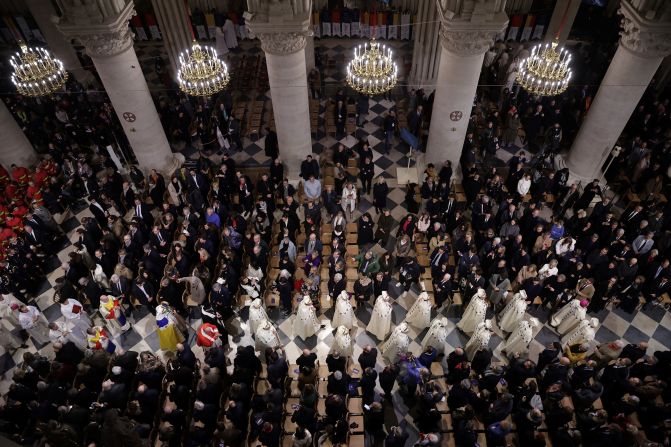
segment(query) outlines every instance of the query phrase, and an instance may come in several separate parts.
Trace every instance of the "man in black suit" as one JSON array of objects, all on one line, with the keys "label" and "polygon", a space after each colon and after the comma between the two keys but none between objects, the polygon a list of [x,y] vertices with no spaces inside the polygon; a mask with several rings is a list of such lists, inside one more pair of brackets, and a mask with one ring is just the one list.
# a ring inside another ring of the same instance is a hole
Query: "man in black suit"
[{"label": "man in black suit", "polygon": [[150,242],[157,252],[161,254],[166,256],[169,252],[171,247],[170,243],[171,239],[166,231],[157,226],[154,226],[151,233],[149,237]]},{"label": "man in black suit", "polygon": [[309,179],[310,175],[314,176],[315,178],[319,178],[319,165],[317,161],[313,159],[312,155],[307,155],[306,159],[301,163],[300,170],[300,176],[306,181]]},{"label": "man in black suit", "polygon": [[123,208],[123,211],[126,213],[133,208],[135,198],[135,194],[133,190],[130,186],[129,182],[125,181],[123,183],[121,195],[119,201]]},{"label": "man in black suit", "polygon": [[446,246],[438,246],[433,251],[430,256],[430,266],[433,279],[439,276],[441,269],[441,264],[448,261],[449,255],[446,250]]},{"label": "man in black suit", "polygon": [[297,358],[296,363],[300,368],[305,367],[315,369],[315,363],[317,359],[317,355],[311,352],[307,349],[304,349],[301,355]]},{"label": "man in black suit", "polygon": [[358,358],[359,366],[364,370],[367,368],[375,368],[378,353],[377,349],[370,345],[366,345]]},{"label": "man in black suit", "polygon": [[266,352],[268,381],[273,388],[282,388],[288,373],[288,365],[284,351],[281,351],[281,356],[277,351],[270,348],[267,348]]},{"label": "man in black suit", "polygon": [[348,389],[349,375],[340,371],[336,371],[328,376],[327,385],[327,390],[328,394],[336,394],[344,397],[348,394]]},{"label": "man in black suit", "polygon": [[139,197],[135,197],[133,202],[134,204],[134,217],[139,219],[144,223],[146,227],[151,227],[153,223],[154,219],[149,208],[149,206],[142,202]]},{"label": "man in black suit", "polygon": [[108,278],[113,274],[116,263],[116,259],[115,256],[101,249],[97,249],[94,254],[94,261],[101,266],[103,271]]},{"label": "man in black suit", "polygon": [[127,304],[132,304],[132,302],[129,303],[130,299],[131,289],[128,279],[126,277],[113,274],[110,279],[110,287],[112,296],[116,297],[120,299],[122,303]]},{"label": "man in black suit", "polygon": [[88,277],[84,277],[79,279],[79,285],[83,288],[83,292],[86,297],[95,311],[97,311],[99,307],[100,303],[100,298],[104,293],[102,289],[96,282],[92,280]]},{"label": "man in black suit", "polygon": [[138,277],[134,283],[132,289],[132,296],[136,299],[143,305],[147,307],[150,312],[154,315],[156,311],[155,309],[156,305],[155,294],[154,286],[149,281],[145,281],[143,277]]},{"label": "man in black suit", "polygon": [[201,193],[205,193],[209,190],[209,186],[205,178],[200,173],[196,171],[193,167],[189,172],[189,176],[187,177],[188,189],[190,191],[197,189],[201,191]]},{"label": "man in black suit", "polygon": [[438,308],[442,307],[445,302],[449,302],[452,298],[453,290],[453,286],[451,278],[451,274],[446,272],[441,277],[437,277],[433,279],[434,295],[435,301]]},{"label": "man in black suit", "polygon": [[192,351],[190,346],[188,344],[180,343],[176,345],[177,353],[177,358],[182,365],[186,365],[190,368],[195,369],[196,363],[196,359],[195,355]]}]

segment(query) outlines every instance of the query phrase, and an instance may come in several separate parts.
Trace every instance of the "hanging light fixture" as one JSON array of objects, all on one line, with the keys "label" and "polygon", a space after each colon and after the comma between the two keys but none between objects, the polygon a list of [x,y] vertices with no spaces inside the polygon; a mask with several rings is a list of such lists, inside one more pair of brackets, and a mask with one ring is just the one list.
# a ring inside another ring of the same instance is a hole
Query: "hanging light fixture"
[{"label": "hanging light fixture", "polygon": [[180,65],[177,76],[179,86],[182,91],[191,96],[208,96],[217,93],[226,87],[230,79],[227,66],[218,56],[214,48],[207,46],[202,46],[195,41],[190,49],[180,54],[179,61]]},{"label": "hanging light fixture", "polygon": [[567,88],[572,75],[570,67],[571,56],[568,50],[559,46],[559,38],[567,16],[571,1],[569,1],[556,35],[551,43],[540,44],[533,47],[529,57],[521,61],[516,79],[520,86],[531,93],[538,96],[551,96],[563,93]]},{"label": "hanging light fixture", "polygon": [[37,47],[33,48],[29,48],[24,42],[19,42],[20,49],[21,51],[10,57],[10,63],[13,69],[11,80],[20,94],[33,97],[49,95],[55,91],[61,89],[68,77],[63,64],[60,60],[55,58],[45,49]]},{"label": "hanging light fixture", "polygon": [[392,50],[383,45],[381,45],[373,39],[369,44],[360,45],[354,49],[354,58],[348,63],[346,81],[349,86],[356,91],[368,95],[380,94],[390,90],[397,84],[398,72],[397,66],[392,57]]}]

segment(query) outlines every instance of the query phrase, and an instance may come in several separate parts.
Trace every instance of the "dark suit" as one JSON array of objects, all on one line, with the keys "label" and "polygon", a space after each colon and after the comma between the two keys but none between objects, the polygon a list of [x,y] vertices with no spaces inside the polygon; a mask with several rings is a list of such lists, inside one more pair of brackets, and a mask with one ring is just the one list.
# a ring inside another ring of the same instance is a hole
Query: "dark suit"
[{"label": "dark suit", "polygon": [[[140,203],[140,205],[133,205],[134,213],[135,217],[139,218],[143,221],[146,226],[151,227],[153,224],[154,220],[148,205],[144,203]],[[138,209],[139,206],[139,211]]]},{"label": "dark suit", "polygon": [[156,305],[155,297],[156,293],[153,286],[150,282],[146,281],[143,284],[144,293],[137,283],[134,283],[132,289],[132,296],[138,300],[141,304],[148,307],[152,313],[156,313],[154,309]]}]

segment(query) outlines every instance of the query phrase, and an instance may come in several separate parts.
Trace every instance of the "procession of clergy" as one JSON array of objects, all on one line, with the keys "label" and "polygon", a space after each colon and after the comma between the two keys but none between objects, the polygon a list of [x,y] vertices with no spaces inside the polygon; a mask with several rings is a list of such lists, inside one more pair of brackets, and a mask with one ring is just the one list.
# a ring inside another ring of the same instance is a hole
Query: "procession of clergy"
[{"label": "procession of clergy", "polygon": [[[451,329],[449,320],[440,314],[431,321],[432,302],[427,292],[423,291],[419,295],[403,321],[392,330],[393,299],[385,291],[376,299],[371,318],[366,330],[380,340],[384,340],[380,350],[389,363],[394,363],[407,353],[411,340],[408,334],[410,325],[420,332],[429,328],[421,343],[422,349],[432,347],[442,352]],[[534,336],[534,328],[539,327],[539,321],[534,317],[526,318],[527,298],[525,291],[520,289],[497,314],[499,328],[509,335],[501,351],[509,355],[525,355]],[[561,336],[561,346],[587,345],[594,339],[599,323],[598,318],[586,318],[587,300],[572,299],[551,316],[551,324]],[[485,289],[478,289],[477,293],[472,297],[456,327],[470,337],[464,349],[470,361],[478,350],[487,349],[492,332],[492,321],[486,318],[488,304]],[[348,293],[344,291],[337,297],[334,316],[331,324],[336,330],[331,352],[347,357],[352,356],[352,340],[350,332],[357,320]],[[256,337],[257,348],[262,351],[267,347],[276,348],[280,347],[279,337],[274,326],[266,323],[269,319],[259,300],[251,306],[249,324]],[[299,304],[293,323],[294,336],[304,340],[316,334],[322,327],[311,300],[307,295]]]}]

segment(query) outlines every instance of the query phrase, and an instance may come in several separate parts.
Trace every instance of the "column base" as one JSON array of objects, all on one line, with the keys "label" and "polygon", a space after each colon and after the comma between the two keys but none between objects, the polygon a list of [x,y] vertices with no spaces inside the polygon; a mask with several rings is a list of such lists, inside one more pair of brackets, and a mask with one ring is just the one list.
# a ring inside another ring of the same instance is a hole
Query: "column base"
[{"label": "column base", "polygon": [[179,153],[173,153],[168,162],[164,167],[160,169],[161,173],[165,175],[169,178],[184,164],[185,158],[183,154]]},{"label": "column base", "polygon": [[576,172],[576,168],[571,162],[570,164],[569,155],[571,153],[561,154],[561,156],[564,165],[569,169],[569,174],[568,185],[573,183],[580,184],[584,186],[592,182],[595,178],[599,178],[601,184],[605,184],[605,180],[602,177],[598,172],[590,176],[583,175]]}]

